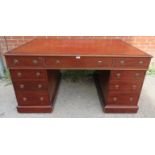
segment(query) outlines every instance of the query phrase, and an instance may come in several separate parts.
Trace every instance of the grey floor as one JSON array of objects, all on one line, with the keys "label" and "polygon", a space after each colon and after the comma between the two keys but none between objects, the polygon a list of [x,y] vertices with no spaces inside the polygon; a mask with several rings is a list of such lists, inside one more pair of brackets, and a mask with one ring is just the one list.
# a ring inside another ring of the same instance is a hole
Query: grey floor
[{"label": "grey floor", "polygon": [[16,106],[17,104],[12,85],[7,85],[7,82],[5,81],[0,80],[0,117],[7,118],[7,117],[12,118],[23,117],[21,118],[27,117],[40,118],[45,117],[50,118],[48,117],[55,118],[81,118],[79,117],[86,118],[100,118],[109,117],[107,118],[113,117],[111,118],[120,117],[155,117],[155,76],[146,76],[141,95],[139,101],[139,109],[138,113],[134,114],[107,114],[103,112],[99,101],[97,93],[96,88],[92,79],[83,79],[78,82],[72,82],[68,80],[62,80],[60,86],[53,113],[46,114],[40,113],[42,114],[22,114],[17,112],[16,110]]}]

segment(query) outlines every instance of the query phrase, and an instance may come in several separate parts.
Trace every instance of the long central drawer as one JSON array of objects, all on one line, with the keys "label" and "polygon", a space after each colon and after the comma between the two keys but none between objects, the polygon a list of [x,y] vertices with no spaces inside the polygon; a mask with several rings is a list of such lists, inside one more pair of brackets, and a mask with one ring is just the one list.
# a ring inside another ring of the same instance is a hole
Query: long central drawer
[{"label": "long central drawer", "polygon": [[60,68],[108,68],[112,67],[112,58],[104,57],[88,57],[72,56],[64,56],[66,57],[58,56],[60,57],[54,56],[56,57],[46,57],[45,60],[45,66],[47,66],[53,68],[57,68],[55,69]]}]

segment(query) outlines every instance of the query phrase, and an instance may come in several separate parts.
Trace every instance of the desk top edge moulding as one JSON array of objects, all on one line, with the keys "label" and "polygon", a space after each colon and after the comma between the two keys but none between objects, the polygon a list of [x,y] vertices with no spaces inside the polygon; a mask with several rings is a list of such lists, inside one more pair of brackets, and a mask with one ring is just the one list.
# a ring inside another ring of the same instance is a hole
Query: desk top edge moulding
[{"label": "desk top edge moulding", "polygon": [[6,53],[5,56],[7,65],[10,71],[11,77],[13,84],[18,105],[17,108],[18,112],[29,113],[52,112],[54,105],[61,75],[60,70],[64,69],[71,70],[69,69],[80,70],[96,70],[94,76],[95,82],[101,102],[103,106],[103,110],[106,112],[118,113],[137,112],[138,108],[138,102],[146,72],[147,70],[152,56],[118,39],[63,39],[55,39],[37,38]]}]

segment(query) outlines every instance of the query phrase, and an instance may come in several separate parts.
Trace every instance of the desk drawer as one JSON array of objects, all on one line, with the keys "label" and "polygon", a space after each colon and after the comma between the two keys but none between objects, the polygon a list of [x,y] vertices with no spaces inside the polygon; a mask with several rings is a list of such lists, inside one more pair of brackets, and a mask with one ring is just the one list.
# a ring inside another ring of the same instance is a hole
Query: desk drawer
[{"label": "desk drawer", "polygon": [[143,80],[145,76],[146,71],[141,71],[137,70],[133,71],[125,70],[127,71],[111,71],[110,79],[112,80],[116,80],[120,81],[124,80],[128,81],[126,80],[137,80],[135,81]]},{"label": "desk drawer", "polygon": [[112,92],[118,92],[127,93],[131,92],[133,93],[140,92],[142,85],[143,81],[111,81],[109,85],[109,91]]},{"label": "desk drawer", "polygon": [[16,91],[16,95],[18,103],[20,106],[31,106],[38,105],[36,106],[45,105],[50,105],[50,102],[49,97],[47,93],[39,92],[35,93],[37,92],[31,93],[33,92],[29,92],[25,93],[27,92],[17,93]]},{"label": "desk drawer", "polygon": [[26,79],[25,80],[31,79],[40,80],[46,80],[47,78],[47,74],[46,70],[22,70],[18,69],[20,70],[10,70],[11,76],[13,81],[22,80]]},{"label": "desk drawer", "polygon": [[16,68],[16,67],[18,68],[27,67],[25,68],[30,67],[43,67],[44,65],[44,59],[42,57],[32,56],[7,56],[6,59],[8,67],[12,68]]},{"label": "desk drawer", "polygon": [[150,58],[115,58],[114,61],[114,67],[123,68],[134,68],[147,69],[148,67],[150,62]]},{"label": "desk drawer", "polygon": [[48,83],[47,82],[37,81],[32,81],[34,82],[28,81],[15,81],[14,83],[14,87],[16,91],[47,91],[48,89]]},{"label": "desk drawer", "polygon": [[97,68],[112,67],[112,58],[94,57],[80,57],[66,56],[68,57],[64,56],[66,57],[46,57],[45,61],[45,65],[52,68],[56,69],[63,68],[89,68],[94,69],[92,68]]},{"label": "desk drawer", "polygon": [[126,94],[112,93],[110,93],[108,97],[108,102],[107,100],[109,106],[110,105],[137,105],[139,97],[139,94],[132,94],[134,93]]}]

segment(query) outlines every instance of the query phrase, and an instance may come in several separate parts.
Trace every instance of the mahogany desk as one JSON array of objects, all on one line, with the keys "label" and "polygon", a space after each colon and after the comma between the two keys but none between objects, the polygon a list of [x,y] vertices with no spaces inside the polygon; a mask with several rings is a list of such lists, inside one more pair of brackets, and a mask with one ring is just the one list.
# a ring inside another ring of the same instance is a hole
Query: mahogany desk
[{"label": "mahogany desk", "polygon": [[148,68],[150,62],[151,56],[136,48],[120,40],[79,40],[75,39],[71,40],[67,39],[47,39],[39,38],[41,39],[36,39],[9,52],[5,54],[7,64],[10,71],[18,104],[17,109],[20,112],[51,112],[53,109],[53,105],[60,79],[60,73],[59,71],[63,69],[71,70],[96,70],[95,79],[101,101],[104,103],[103,108],[105,112],[137,112],[138,108],[138,101],[142,87],[146,71]]}]

